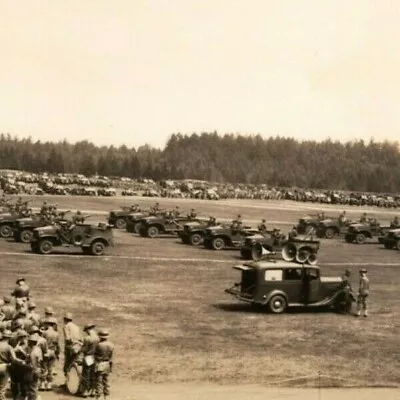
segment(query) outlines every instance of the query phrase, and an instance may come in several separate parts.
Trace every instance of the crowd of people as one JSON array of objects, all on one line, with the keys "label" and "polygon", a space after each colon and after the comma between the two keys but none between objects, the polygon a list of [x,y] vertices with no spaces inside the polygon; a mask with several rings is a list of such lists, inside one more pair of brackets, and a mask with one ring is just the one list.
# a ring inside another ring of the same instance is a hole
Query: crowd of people
[{"label": "crowd of people", "polygon": [[78,394],[84,397],[106,398],[110,395],[109,380],[109,375],[112,371],[114,346],[109,339],[109,332],[105,329],[96,330],[95,323],[87,323],[82,330],[73,320],[73,316],[67,312],[63,318],[63,327],[59,324],[52,307],[46,307],[42,316],[37,312],[36,305],[31,296],[30,289],[23,278],[19,278],[16,282],[16,286],[10,295],[4,296],[3,303],[0,307],[0,400],[5,400],[9,383],[13,400],[21,399],[32,400],[38,399],[38,391],[51,391],[53,387],[54,370],[63,348],[64,358],[63,370],[66,381],[60,386],[67,389],[68,373],[73,365],[79,365],[82,371]]}]

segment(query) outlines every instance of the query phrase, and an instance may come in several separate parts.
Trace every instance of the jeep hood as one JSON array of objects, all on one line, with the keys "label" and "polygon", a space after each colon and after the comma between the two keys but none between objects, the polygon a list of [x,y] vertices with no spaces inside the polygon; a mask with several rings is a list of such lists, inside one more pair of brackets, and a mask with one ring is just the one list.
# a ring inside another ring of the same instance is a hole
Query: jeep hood
[{"label": "jeep hood", "polygon": [[263,235],[259,234],[255,234],[253,235],[247,236],[247,239],[257,240],[258,239],[263,239],[264,237]]},{"label": "jeep hood", "polygon": [[34,229],[40,234],[51,233],[55,231],[55,230],[54,226],[50,225],[48,226],[41,227]]}]

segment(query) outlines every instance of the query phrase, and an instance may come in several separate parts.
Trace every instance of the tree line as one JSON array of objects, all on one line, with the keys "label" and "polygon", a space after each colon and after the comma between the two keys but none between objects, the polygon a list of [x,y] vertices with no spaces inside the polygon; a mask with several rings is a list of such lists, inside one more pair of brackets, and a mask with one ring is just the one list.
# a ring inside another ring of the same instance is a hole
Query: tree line
[{"label": "tree line", "polygon": [[132,178],[173,179],[197,179],[223,183],[265,184],[271,186],[396,193],[400,191],[400,155],[398,143],[367,141],[360,140],[344,143],[328,139],[321,142],[311,141],[299,141],[291,138],[279,137],[263,138],[259,135],[220,135],[214,132],[188,135],[176,134],[171,135],[164,149],[159,149],[146,145],[135,148],[108,146],[98,146],[86,140],[72,144],[65,140],[57,143],[34,141],[30,138],[19,139],[8,134],[0,134],[0,168],[15,169],[38,173],[44,172],[55,173],[80,173],[86,175],[124,176]]}]

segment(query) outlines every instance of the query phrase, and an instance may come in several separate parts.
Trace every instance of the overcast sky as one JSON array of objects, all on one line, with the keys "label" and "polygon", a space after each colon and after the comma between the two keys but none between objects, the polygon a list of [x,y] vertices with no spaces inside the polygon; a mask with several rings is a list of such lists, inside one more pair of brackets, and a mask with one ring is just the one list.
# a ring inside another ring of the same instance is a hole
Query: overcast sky
[{"label": "overcast sky", "polygon": [[400,1],[377,0],[64,0],[0,0],[0,132],[46,140],[68,140],[72,142],[87,139],[97,144],[138,146],[147,143],[156,146],[164,146],[169,135],[175,132],[188,133],[205,131],[259,133],[265,137],[281,135],[304,139],[355,139],[396,140],[400,138]]}]

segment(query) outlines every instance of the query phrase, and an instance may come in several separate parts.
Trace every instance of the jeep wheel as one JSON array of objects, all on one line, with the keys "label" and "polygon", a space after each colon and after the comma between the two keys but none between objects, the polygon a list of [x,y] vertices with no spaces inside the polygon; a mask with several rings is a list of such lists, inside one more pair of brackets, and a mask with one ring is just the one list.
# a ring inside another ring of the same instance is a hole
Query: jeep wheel
[{"label": "jeep wheel", "polygon": [[159,228],[158,230],[157,226],[151,226],[147,228],[147,236],[151,238],[155,238],[159,233]]},{"label": "jeep wheel", "polygon": [[195,233],[190,236],[190,244],[194,246],[198,246],[202,244],[203,240],[203,239],[202,235],[198,233]]},{"label": "jeep wheel", "polygon": [[222,250],[225,246],[225,242],[223,238],[219,237],[212,239],[212,248],[215,250]]},{"label": "jeep wheel", "polygon": [[26,243],[30,243],[32,239],[33,235],[33,233],[32,231],[28,229],[23,229],[19,234],[19,238],[21,242]]},{"label": "jeep wheel", "polygon": [[96,241],[92,242],[90,249],[91,254],[97,256],[105,255],[104,254],[105,250],[105,246],[103,242],[99,240],[94,240]]},{"label": "jeep wheel", "polygon": [[12,236],[13,235],[13,231],[11,226],[6,224],[1,226],[0,227],[0,237],[4,238],[8,238]]},{"label": "jeep wheel", "polygon": [[53,243],[49,240],[47,239],[43,239],[39,241],[38,246],[38,252],[41,254],[49,254],[51,253],[53,248]]},{"label": "jeep wheel", "polygon": [[355,239],[357,244],[361,244],[365,243],[366,238],[365,234],[361,233],[359,233],[356,235],[356,239]]},{"label": "jeep wheel", "polygon": [[125,219],[121,218],[118,218],[115,223],[115,227],[118,229],[125,229],[127,224]]},{"label": "jeep wheel", "polygon": [[140,234],[141,226],[141,224],[142,223],[138,222],[134,224],[134,228],[133,229],[136,234]]},{"label": "jeep wheel", "polygon": [[287,303],[285,298],[281,295],[273,295],[269,301],[269,308],[271,312],[275,314],[279,314],[283,313],[286,309],[287,307]]},{"label": "jeep wheel", "polygon": [[325,232],[325,238],[329,239],[333,239],[335,237],[336,233],[336,231],[332,228],[327,228]]}]

